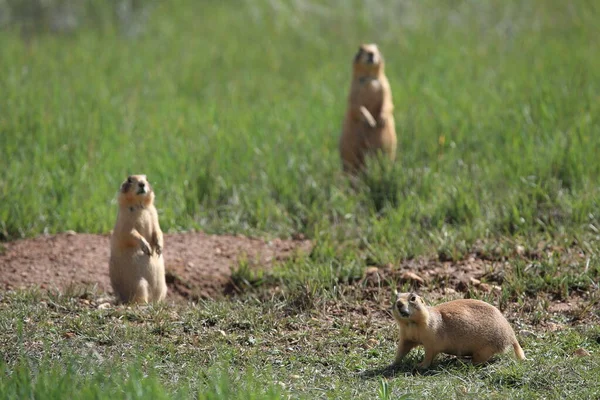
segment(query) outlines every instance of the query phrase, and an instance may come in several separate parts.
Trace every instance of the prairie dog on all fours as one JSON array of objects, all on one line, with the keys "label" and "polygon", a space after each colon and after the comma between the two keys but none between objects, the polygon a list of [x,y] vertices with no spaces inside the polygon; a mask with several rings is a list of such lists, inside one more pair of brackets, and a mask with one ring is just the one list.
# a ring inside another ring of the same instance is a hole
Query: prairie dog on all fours
[{"label": "prairie dog on all fours", "polygon": [[516,338],[514,331],[506,319],[497,308],[480,300],[468,299],[463,299],[446,302],[433,307],[426,306],[421,297],[413,293],[401,293],[392,309],[393,316],[400,328],[400,335],[394,365],[399,364],[406,354],[416,346],[424,345],[425,357],[418,367],[425,368],[430,366],[435,356],[439,353],[444,353],[459,356],[471,356],[473,364],[479,364],[488,361],[493,355],[505,351],[509,346],[513,347],[516,357],[521,360],[525,359],[525,355]]},{"label": "prairie dog on all fours", "polygon": [[343,124],[343,128],[339,144],[339,148],[344,170],[353,173],[357,172],[365,166],[365,158],[368,154],[380,152],[391,161],[395,160],[397,142],[393,112],[393,105],[391,89],[384,71],[384,60],[376,44],[364,44],[359,47],[353,63],[353,73],[348,102],[348,106]]},{"label": "prairie dog on all fours", "polygon": [[109,273],[112,286],[118,299],[122,302],[144,303],[161,301],[166,297],[167,289],[165,277],[164,261],[162,253],[163,247],[163,235],[159,225],[157,210],[154,205],[154,193],[145,175],[131,175],[122,183],[118,196],[119,209],[116,224],[110,240],[111,251],[109,265]]}]

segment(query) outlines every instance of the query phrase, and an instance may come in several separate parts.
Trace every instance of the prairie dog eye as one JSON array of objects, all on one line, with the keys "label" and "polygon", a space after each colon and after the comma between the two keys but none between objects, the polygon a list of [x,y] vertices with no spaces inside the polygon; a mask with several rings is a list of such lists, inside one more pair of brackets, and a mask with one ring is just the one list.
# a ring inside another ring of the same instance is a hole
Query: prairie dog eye
[{"label": "prairie dog eye", "polygon": [[411,295],[411,297],[409,299],[410,302],[412,303],[416,302],[417,298],[417,296],[415,295]]}]

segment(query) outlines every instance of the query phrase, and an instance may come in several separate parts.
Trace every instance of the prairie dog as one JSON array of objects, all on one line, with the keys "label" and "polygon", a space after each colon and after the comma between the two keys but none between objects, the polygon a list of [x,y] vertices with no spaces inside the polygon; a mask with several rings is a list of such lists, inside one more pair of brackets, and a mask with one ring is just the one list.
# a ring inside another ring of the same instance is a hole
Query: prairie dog
[{"label": "prairie dog", "polygon": [[426,306],[421,297],[413,293],[401,293],[392,309],[393,316],[400,328],[400,335],[394,365],[397,365],[410,350],[419,345],[424,345],[425,357],[418,367],[425,368],[430,366],[435,356],[439,353],[444,353],[460,356],[471,356],[473,364],[478,364],[486,362],[495,354],[505,351],[507,347],[512,346],[517,358],[521,360],[525,359],[525,355],[517,340],[512,328],[500,311],[496,307],[479,300],[463,299],[446,302],[433,307]]},{"label": "prairie dog", "polygon": [[339,144],[339,148],[344,170],[351,173],[356,173],[364,167],[366,156],[371,153],[380,152],[387,158],[393,161],[395,159],[397,142],[393,112],[393,106],[391,89],[387,78],[384,72],[384,60],[376,44],[364,44],[359,47],[353,63],[353,73],[348,102],[348,106],[343,124],[343,128]]},{"label": "prairie dog", "polygon": [[119,300],[125,303],[144,303],[161,301],[166,297],[167,289],[165,277],[164,261],[162,253],[163,247],[163,235],[159,225],[157,210],[154,205],[154,193],[145,175],[131,175],[122,183],[118,196],[119,209],[116,224],[110,240],[111,251],[109,265],[109,273],[112,286]]}]

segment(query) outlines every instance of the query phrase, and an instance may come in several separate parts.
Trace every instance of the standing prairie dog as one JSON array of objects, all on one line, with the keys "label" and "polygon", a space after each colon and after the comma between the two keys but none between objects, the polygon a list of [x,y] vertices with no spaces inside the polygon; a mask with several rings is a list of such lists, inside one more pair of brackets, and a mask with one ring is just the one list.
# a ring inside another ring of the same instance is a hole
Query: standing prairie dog
[{"label": "standing prairie dog", "polygon": [[393,106],[391,89],[387,78],[384,72],[384,60],[376,44],[363,44],[359,48],[353,63],[353,73],[348,102],[348,106],[339,143],[339,148],[344,170],[351,173],[356,173],[364,167],[366,156],[371,153],[380,152],[392,162],[395,158],[397,141],[393,113]]},{"label": "standing prairie dog", "polygon": [[410,350],[419,345],[424,345],[425,357],[418,367],[425,368],[430,366],[435,356],[439,353],[444,353],[460,356],[470,356],[474,364],[484,363],[497,353],[505,351],[509,346],[513,347],[516,357],[521,360],[525,359],[525,355],[517,340],[514,332],[507,320],[497,308],[480,300],[463,299],[446,302],[433,307],[426,306],[421,297],[413,293],[401,293],[392,309],[393,316],[400,328],[400,335],[394,365],[399,364],[403,358]]},{"label": "standing prairie dog", "polygon": [[163,254],[163,235],[159,225],[157,210],[154,205],[154,193],[145,175],[131,175],[121,185],[118,197],[119,209],[116,224],[110,240],[111,251],[109,265],[109,273],[112,286],[119,300],[125,303],[145,303],[162,301],[166,296],[167,290]]}]

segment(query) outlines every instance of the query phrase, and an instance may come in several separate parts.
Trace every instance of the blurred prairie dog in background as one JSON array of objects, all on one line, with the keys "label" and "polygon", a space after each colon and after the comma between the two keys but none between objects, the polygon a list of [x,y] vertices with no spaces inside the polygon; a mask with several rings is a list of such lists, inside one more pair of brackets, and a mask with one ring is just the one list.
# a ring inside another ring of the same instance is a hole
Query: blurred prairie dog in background
[{"label": "blurred prairie dog in background", "polygon": [[364,168],[366,156],[371,153],[380,152],[391,161],[395,160],[397,142],[393,112],[393,105],[391,89],[384,71],[384,60],[376,44],[364,44],[359,47],[353,63],[353,73],[348,102],[348,106],[343,124],[343,128],[339,144],[339,148],[344,170],[350,173],[356,173]]},{"label": "blurred prairie dog in background", "polygon": [[157,210],[154,205],[154,193],[145,175],[131,175],[121,185],[118,197],[119,209],[116,224],[110,240],[111,251],[109,265],[109,273],[112,286],[118,299],[125,303],[139,303],[158,302],[165,299],[167,291],[163,254],[163,235],[159,225]]},{"label": "blurred prairie dog in background", "polygon": [[517,358],[521,360],[525,359],[525,355],[516,338],[514,331],[506,319],[497,308],[483,301],[471,299],[463,299],[446,302],[433,307],[426,306],[421,297],[413,293],[401,293],[398,297],[392,309],[393,316],[399,326],[400,334],[394,365],[399,364],[406,354],[419,345],[423,345],[425,352],[425,357],[418,367],[425,368],[430,366],[435,356],[439,353],[444,353],[460,356],[471,356],[473,364],[480,364],[489,360],[493,355],[505,351],[508,347],[512,346]]}]

